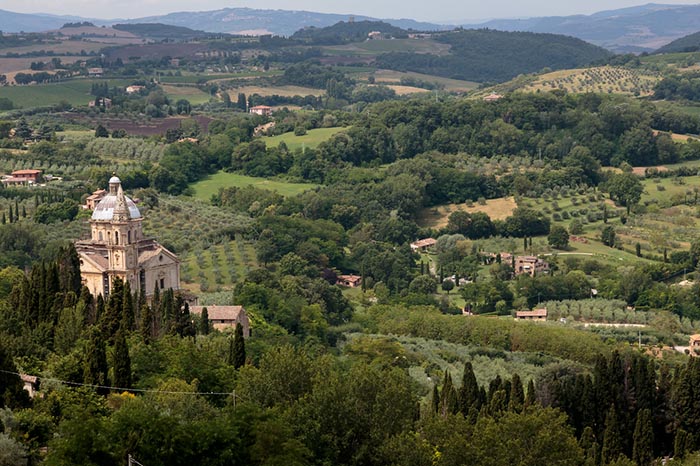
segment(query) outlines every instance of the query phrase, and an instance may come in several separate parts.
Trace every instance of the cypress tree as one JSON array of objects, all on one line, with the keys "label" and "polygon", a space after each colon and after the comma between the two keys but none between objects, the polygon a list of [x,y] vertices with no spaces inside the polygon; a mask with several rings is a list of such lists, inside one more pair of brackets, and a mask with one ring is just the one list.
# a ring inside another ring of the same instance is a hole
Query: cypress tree
[{"label": "cypress tree", "polygon": [[432,412],[436,414],[439,412],[440,406],[440,396],[437,384],[434,384],[433,387],[432,400],[431,398],[432,408]]},{"label": "cypress tree", "polygon": [[12,205],[10,205],[9,210],[9,223],[13,223],[14,217],[13,209]]},{"label": "cypress tree", "polygon": [[105,307],[105,312],[102,317],[101,322],[101,328],[107,338],[111,340],[113,338],[120,326],[122,318],[124,289],[124,283],[121,278],[115,277],[112,282],[112,286],[110,292],[108,300]]},{"label": "cypress tree", "polygon": [[131,366],[127,341],[124,334],[124,330],[120,330],[116,335],[114,348],[113,363],[114,385],[121,388],[131,388],[132,381]]},{"label": "cypress tree", "polygon": [[590,426],[585,428],[584,429],[579,441],[579,445],[584,455],[584,466],[596,466],[600,464],[600,458],[599,445],[596,441],[593,430]]},{"label": "cypress tree", "polygon": [[122,301],[122,313],[121,311],[122,320],[121,324],[125,331],[129,331],[133,329],[135,325],[135,317],[132,292],[131,294],[130,282],[127,279],[124,283]]},{"label": "cypress tree", "polygon": [[141,308],[141,313],[140,332],[143,339],[147,345],[155,335],[154,328],[153,316],[152,312],[151,307],[145,304]]},{"label": "cypress tree", "polygon": [[690,440],[688,432],[682,429],[678,429],[675,436],[674,445],[674,458],[683,459],[686,455],[689,450],[689,442]]},{"label": "cypress tree", "polygon": [[1,224],[5,225],[7,222],[5,213],[3,211],[2,215],[1,220],[0,219]]},{"label": "cypress tree", "polygon": [[644,409],[638,412],[633,439],[633,452],[632,459],[636,462],[638,466],[646,466],[650,465],[654,457],[653,452],[653,443],[654,439],[653,432],[651,413],[650,409]]},{"label": "cypress tree", "polygon": [[602,451],[602,460],[603,464],[607,464],[618,459],[618,458],[622,452],[622,442],[621,433],[615,406],[611,405],[606,417]]},{"label": "cypress tree", "polygon": [[200,318],[200,324],[199,326],[200,334],[204,335],[208,335],[210,330],[210,325],[208,315],[208,310],[205,306],[202,310]]},{"label": "cypress tree", "polygon": [[245,342],[244,341],[243,328],[241,324],[237,323],[235,330],[235,336],[233,341],[234,347],[233,362],[233,366],[237,369],[241,367],[245,364],[246,358]]},{"label": "cypress tree", "polygon": [[22,209],[22,217],[25,218],[27,217],[26,207],[23,204]]},{"label": "cypress tree", "polygon": [[524,405],[525,399],[524,391],[521,379],[517,373],[514,373],[511,382],[511,386],[508,409],[510,411],[518,413],[522,411]]},{"label": "cypress tree", "polygon": [[99,294],[96,301],[95,317],[95,321],[94,323],[100,322],[101,319],[105,312],[105,304],[104,299],[102,294]]},{"label": "cypress tree", "polygon": [[[105,344],[100,331],[93,327],[85,356],[83,375],[83,380],[86,384],[103,386],[108,385],[108,367]],[[108,390],[102,388],[98,388],[98,393],[106,394]]]},{"label": "cypress tree", "polygon": [[479,388],[473,369],[472,363],[466,361],[461,385],[458,394],[459,411],[466,417],[469,413],[470,408],[474,407],[478,410],[480,408],[479,397]]},{"label": "cypress tree", "polygon": [[534,405],[536,402],[536,393],[534,383],[535,382],[531,379],[528,383],[527,391],[525,399],[524,406],[527,407]]}]

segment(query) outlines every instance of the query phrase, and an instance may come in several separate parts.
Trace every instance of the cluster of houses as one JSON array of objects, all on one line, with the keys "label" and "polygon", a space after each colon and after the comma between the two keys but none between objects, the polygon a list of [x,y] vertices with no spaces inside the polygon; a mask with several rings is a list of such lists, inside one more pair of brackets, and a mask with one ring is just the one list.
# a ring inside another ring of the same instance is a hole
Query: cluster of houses
[{"label": "cluster of houses", "polygon": [[[516,256],[507,252],[502,252],[498,254],[482,252],[481,257],[488,265],[498,260],[500,255],[500,262],[505,263],[511,263],[515,276],[526,274],[533,276],[549,273],[550,267],[549,263],[539,257],[531,255],[524,255]],[[422,253],[430,252],[437,242],[435,238],[423,238],[409,244],[413,252]]]}]

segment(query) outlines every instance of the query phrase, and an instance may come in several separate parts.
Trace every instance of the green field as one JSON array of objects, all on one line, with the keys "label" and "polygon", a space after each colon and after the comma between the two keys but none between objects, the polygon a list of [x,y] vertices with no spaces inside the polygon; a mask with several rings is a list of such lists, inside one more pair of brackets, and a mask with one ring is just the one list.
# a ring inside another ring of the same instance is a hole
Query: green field
[{"label": "green field", "polygon": [[95,98],[89,94],[93,83],[102,82],[106,82],[111,86],[125,86],[130,84],[132,80],[116,79],[103,80],[89,79],[73,79],[66,81],[57,83],[23,86],[12,86],[0,87],[0,97],[5,97],[10,99],[15,105],[23,108],[27,108],[45,106],[56,104],[62,101],[66,101],[73,105],[86,105]]},{"label": "green field", "polygon": [[284,142],[287,146],[289,150],[293,150],[304,147],[313,148],[317,147],[320,143],[329,139],[335,134],[349,128],[345,127],[337,127],[335,128],[321,128],[309,130],[306,135],[300,136],[295,136],[293,132],[285,133],[281,135],[269,137],[264,137],[263,140],[266,144],[267,147],[274,147],[278,146],[280,142]]},{"label": "green field", "polygon": [[292,183],[281,181],[253,177],[220,171],[192,185],[196,198],[206,201],[210,200],[213,194],[217,194],[220,188],[253,186],[264,189],[275,191],[284,196],[292,196],[313,188],[317,185],[301,183]]},{"label": "green field", "polygon": [[194,86],[185,86],[163,85],[161,87],[170,100],[174,103],[181,99],[186,99],[193,105],[197,105],[209,102],[212,97],[209,94],[202,91],[198,88]]},{"label": "green field", "polygon": [[251,78],[266,76],[277,76],[282,74],[282,72],[277,70],[273,70],[271,71],[244,71],[235,73],[207,74],[185,74],[178,76],[166,76],[162,75],[158,78],[161,83],[184,84],[195,84],[201,81],[217,81],[230,79]]},{"label": "green field", "polygon": [[680,203],[675,201],[685,201],[685,198],[694,199],[695,193],[700,187],[700,176],[689,176],[691,177],[648,179],[643,180],[644,192],[641,199],[642,203],[656,202],[661,204],[665,203],[670,205],[669,203],[675,204]]}]

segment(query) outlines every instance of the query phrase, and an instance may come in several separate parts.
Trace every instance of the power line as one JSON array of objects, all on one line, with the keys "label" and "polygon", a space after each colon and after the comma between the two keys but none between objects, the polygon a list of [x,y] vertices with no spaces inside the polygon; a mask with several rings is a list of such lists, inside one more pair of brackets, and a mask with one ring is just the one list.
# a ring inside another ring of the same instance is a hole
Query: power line
[{"label": "power line", "polygon": [[234,398],[237,396],[235,392],[197,392],[175,391],[148,389],[142,389],[118,387],[102,385],[90,384],[69,381],[53,378],[38,376],[32,376],[28,374],[23,374],[16,372],[0,370],[0,373],[15,375],[19,376],[28,375],[31,377],[35,377],[39,381],[45,381],[58,383],[71,386],[79,386],[100,389],[107,389],[116,391],[146,393],[169,394],[192,395],[226,396],[233,396]]}]

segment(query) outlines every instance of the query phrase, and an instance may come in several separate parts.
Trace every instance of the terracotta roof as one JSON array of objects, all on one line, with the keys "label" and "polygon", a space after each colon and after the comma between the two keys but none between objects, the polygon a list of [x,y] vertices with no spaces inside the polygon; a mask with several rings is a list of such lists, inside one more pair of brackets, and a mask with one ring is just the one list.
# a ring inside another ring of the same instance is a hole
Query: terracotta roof
[{"label": "terracotta roof", "polygon": [[547,317],[547,309],[545,308],[540,308],[542,309],[537,309],[530,311],[517,311],[516,313],[516,317]]},{"label": "terracotta roof", "polygon": [[34,169],[25,169],[21,170],[13,171],[12,174],[13,176],[18,175],[38,174],[39,174],[43,171],[40,170]]},{"label": "terracotta roof", "polygon": [[263,105],[260,105],[249,108],[252,110],[255,109],[270,109],[273,107]]},{"label": "terracotta roof", "polygon": [[436,244],[436,240],[433,238],[427,238],[419,240],[418,240],[410,244],[413,248],[414,247],[418,248],[431,246]]},{"label": "terracotta roof", "polygon": [[20,374],[20,377],[23,382],[27,382],[33,384],[34,384],[37,382],[38,378],[35,376],[33,376],[25,374]]},{"label": "terracotta roof", "polygon": [[190,306],[190,313],[200,315],[204,307],[207,308],[209,320],[224,320],[235,321],[239,320],[239,316],[242,311],[245,315],[245,309],[241,305],[233,306],[222,306],[212,305],[210,306]]},{"label": "terracotta roof", "polygon": [[700,340],[700,334],[693,334],[695,335],[691,335],[690,338],[691,341],[696,341]]}]

